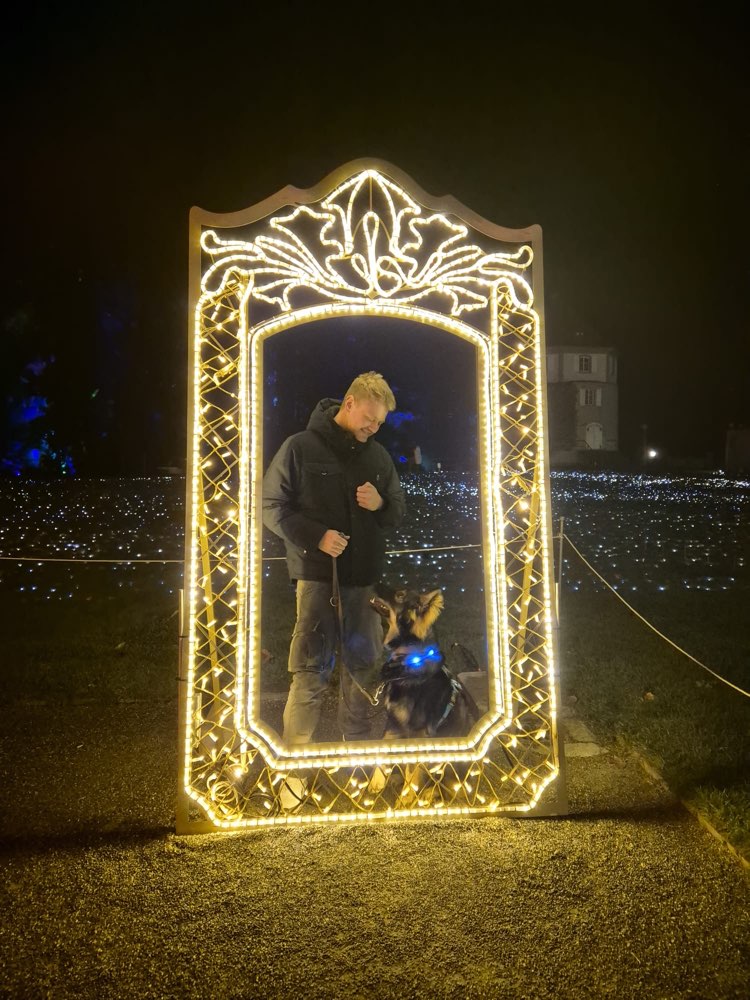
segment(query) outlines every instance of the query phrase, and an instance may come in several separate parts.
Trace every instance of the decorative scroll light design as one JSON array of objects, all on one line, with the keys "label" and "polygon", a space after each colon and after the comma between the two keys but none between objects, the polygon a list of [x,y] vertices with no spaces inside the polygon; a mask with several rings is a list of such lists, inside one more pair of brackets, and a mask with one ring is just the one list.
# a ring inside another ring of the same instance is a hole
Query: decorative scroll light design
[{"label": "decorative scroll light design", "polygon": [[[512,269],[520,272],[531,264],[531,248],[524,246],[514,253],[486,253],[478,246],[467,242],[468,228],[438,212],[423,216],[422,209],[397,184],[375,171],[365,171],[342,184],[316,208],[306,205],[269,221],[272,234],[260,234],[252,242],[222,241],[212,229],[203,233],[201,247],[215,262],[206,272],[203,282],[204,293],[239,275],[253,274],[253,296],[285,312],[292,311],[296,291],[313,291],[326,300],[337,303],[364,304],[376,300],[400,305],[413,304],[435,294],[445,297],[451,305],[440,312],[457,317],[466,311],[486,308],[492,287]],[[317,244],[311,248],[305,223],[316,229]],[[383,213],[372,210],[374,201],[384,205]]]},{"label": "decorative scroll light design", "polygon": [[[544,454],[541,329],[525,273],[534,259],[530,246],[489,254],[470,241],[468,227],[445,213],[427,212],[390,178],[372,168],[352,175],[325,197],[271,218],[246,240],[223,240],[210,228],[199,239],[205,264],[194,312],[193,345],[194,377],[190,536],[187,555],[188,614],[183,703],[183,791],[186,803],[213,827],[232,828],[272,824],[533,810],[558,772],[550,581],[548,493]],[[483,520],[490,659],[490,712],[465,740],[331,746],[284,749],[252,714],[257,678],[260,583],[260,532],[255,501],[260,476],[261,392],[257,376],[263,340],[280,330],[315,318],[361,314],[399,317],[440,327],[475,343],[484,386],[480,396]],[[306,779],[306,798],[298,813],[284,814],[278,792],[294,776]],[[378,769],[389,779],[383,788],[372,777]],[[184,829],[202,828],[188,817]]]}]

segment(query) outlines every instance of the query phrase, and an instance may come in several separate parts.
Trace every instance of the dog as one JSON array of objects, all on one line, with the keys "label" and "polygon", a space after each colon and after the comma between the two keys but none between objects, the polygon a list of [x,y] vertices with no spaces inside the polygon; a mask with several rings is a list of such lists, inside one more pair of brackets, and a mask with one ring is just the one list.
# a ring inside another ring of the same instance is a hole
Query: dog
[{"label": "dog", "polygon": [[423,594],[408,590],[398,590],[387,596],[382,589],[381,594],[371,599],[371,606],[386,620],[388,628],[383,641],[388,655],[381,672],[386,719],[385,738],[454,737],[467,735],[477,718],[476,707],[465,689],[450,672],[438,644],[430,639],[432,626],[443,610],[444,600],[442,592],[438,590]]},{"label": "dog", "polygon": [[[381,587],[377,596],[371,598],[371,606],[388,623],[384,641],[387,658],[381,670],[381,682],[386,719],[384,736],[386,740],[426,737],[465,737],[480,715],[469,693],[450,672],[437,642],[431,638],[432,626],[445,606],[441,590],[424,593],[403,589],[390,592]],[[441,783],[445,769],[444,765],[428,768],[421,764],[406,766],[404,783],[400,796],[403,805],[432,796],[436,785]],[[371,790],[378,791],[385,787],[386,775],[378,768],[370,783]]]}]

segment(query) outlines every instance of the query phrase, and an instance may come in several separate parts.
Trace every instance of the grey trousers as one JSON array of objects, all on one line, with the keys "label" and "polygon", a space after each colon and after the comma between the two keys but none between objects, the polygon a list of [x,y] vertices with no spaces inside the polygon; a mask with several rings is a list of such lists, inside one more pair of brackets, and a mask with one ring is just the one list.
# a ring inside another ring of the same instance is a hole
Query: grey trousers
[{"label": "grey trousers", "polygon": [[[334,668],[337,644],[337,611],[331,604],[332,589],[330,583],[299,580],[296,586],[297,618],[290,646],[288,669],[292,675],[290,689],[283,716],[283,739],[288,746],[296,746],[312,742],[319,720],[323,698]],[[383,653],[383,632],[380,617],[368,603],[375,590],[369,587],[340,587],[344,622],[338,708],[338,721],[341,733],[346,740],[369,739],[373,707],[352,681],[351,673],[363,688],[371,691],[376,682]]]}]

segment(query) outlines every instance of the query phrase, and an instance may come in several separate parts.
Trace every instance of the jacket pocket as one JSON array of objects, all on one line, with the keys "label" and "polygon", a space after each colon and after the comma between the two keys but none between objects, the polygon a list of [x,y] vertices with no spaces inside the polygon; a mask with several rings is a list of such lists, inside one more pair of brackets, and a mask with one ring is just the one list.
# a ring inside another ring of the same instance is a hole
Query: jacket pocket
[{"label": "jacket pocket", "polygon": [[326,462],[306,462],[303,466],[303,483],[299,498],[302,509],[317,519],[339,527],[343,530],[344,525],[339,523],[345,510],[345,485],[343,472],[336,463]]},{"label": "jacket pocket", "polygon": [[288,668],[289,672],[312,671],[326,674],[332,672],[334,651],[331,637],[322,630],[318,621],[312,625],[308,622],[303,624],[294,631],[291,641]]},{"label": "jacket pocket", "polygon": [[326,462],[303,462],[303,473],[312,476],[318,477],[341,476],[341,469],[336,463]]}]

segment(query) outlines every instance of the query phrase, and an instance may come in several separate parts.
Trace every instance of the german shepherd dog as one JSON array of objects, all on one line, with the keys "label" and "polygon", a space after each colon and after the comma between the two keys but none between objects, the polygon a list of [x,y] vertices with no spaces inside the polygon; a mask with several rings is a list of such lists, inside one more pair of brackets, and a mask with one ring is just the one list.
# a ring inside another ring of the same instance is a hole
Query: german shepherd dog
[{"label": "german shepherd dog", "polygon": [[[420,737],[461,737],[467,735],[479,714],[473,700],[466,690],[447,668],[444,657],[436,641],[430,638],[432,627],[444,607],[443,593],[439,590],[423,594],[404,589],[391,592],[379,587],[379,596],[371,598],[371,605],[385,620],[388,626],[384,641],[388,657],[382,668],[383,702],[386,713],[385,739],[399,739]],[[419,798],[423,787],[434,783],[423,764],[406,768],[406,779],[401,794],[402,800]],[[376,773],[371,784],[373,791],[384,786],[383,775],[379,779]]]},{"label": "german shepherd dog", "polygon": [[444,657],[437,643],[430,640],[432,626],[444,607],[444,599],[440,589],[424,594],[400,589],[387,596],[380,596],[372,598],[371,605],[387,621],[388,629],[383,642],[389,655],[381,670],[381,679],[384,684],[384,703],[387,719],[384,735],[386,739],[417,737],[454,737],[467,735],[477,717],[473,700],[447,668]]}]

